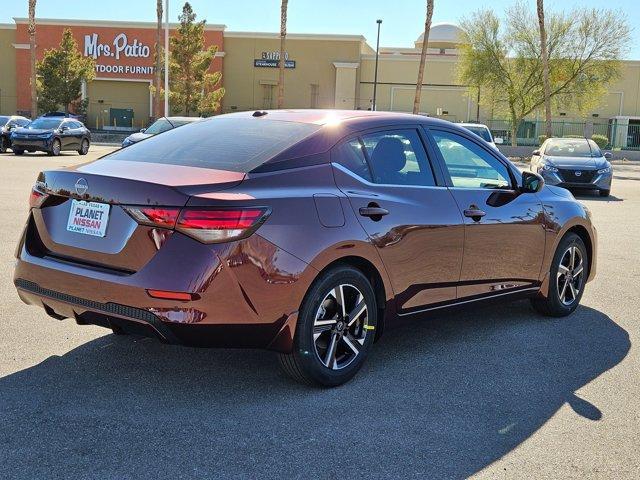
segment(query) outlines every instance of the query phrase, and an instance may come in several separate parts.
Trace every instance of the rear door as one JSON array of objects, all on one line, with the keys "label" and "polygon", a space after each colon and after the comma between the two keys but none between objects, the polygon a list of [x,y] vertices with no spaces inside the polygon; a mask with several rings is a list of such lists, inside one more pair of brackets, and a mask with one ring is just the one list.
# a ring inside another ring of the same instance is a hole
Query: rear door
[{"label": "rear door", "polygon": [[534,288],[538,285],[545,244],[544,211],[537,195],[532,193],[519,193],[512,169],[488,147],[469,135],[439,127],[428,130],[451,192],[463,214],[465,226],[464,254],[458,294],[459,298],[501,293],[510,290]]},{"label": "rear door", "polygon": [[464,228],[460,212],[450,192],[443,184],[439,173],[434,172],[424,144],[424,139],[418,129],[413,127],[377,130],[348,139],[334,148],[331,155],[337,185],[348,197],[357,217],[381,256],[394,288],[399,314],[419,310],[426,306],[454,300],[460,272],[464,235]]}]

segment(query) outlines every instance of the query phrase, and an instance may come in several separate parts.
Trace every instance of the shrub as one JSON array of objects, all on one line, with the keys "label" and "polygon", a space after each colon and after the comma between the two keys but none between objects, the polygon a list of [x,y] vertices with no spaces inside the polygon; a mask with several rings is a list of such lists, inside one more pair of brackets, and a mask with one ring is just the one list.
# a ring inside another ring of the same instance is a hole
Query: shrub
[{"label": "shrub", "polygon": [[598,146],[601,149],[605,149],[609,143],[609,139],[606,135],[598,134],[594,134],[591,138]]}]

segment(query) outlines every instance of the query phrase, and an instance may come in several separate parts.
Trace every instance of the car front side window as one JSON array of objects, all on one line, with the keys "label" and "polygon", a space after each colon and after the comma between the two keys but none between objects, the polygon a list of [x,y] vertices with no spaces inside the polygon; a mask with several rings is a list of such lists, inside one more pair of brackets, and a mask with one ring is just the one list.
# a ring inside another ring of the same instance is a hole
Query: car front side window
[{"label": "car front side window", "polygon": [[441,154],[452,181],[453,187],[476,189],[480,188],[493,189],[511,188],[511,182],[507,167],[480,146],[460,135],[448,131],[432,130],[431,133]]}]

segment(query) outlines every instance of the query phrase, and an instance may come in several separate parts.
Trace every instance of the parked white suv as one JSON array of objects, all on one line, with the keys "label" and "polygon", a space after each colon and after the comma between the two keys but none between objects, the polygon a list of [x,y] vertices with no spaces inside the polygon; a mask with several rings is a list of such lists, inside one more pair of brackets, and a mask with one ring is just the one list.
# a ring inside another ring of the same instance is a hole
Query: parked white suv
[{"label": "parked white suv", "polygon": [[478,136],[488,143],[494,149],[498,150],[496,143],[497,144],[503,144],[503,139],[499,137],[494,138],[490,130],[486,125],[477,123],[460,123],[459,125],[470,131]]}]

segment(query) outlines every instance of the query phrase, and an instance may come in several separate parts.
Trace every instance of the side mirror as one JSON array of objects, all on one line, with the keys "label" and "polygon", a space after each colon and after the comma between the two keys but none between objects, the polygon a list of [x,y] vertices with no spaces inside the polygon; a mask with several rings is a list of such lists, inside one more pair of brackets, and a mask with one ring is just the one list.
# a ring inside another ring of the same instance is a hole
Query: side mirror
[{"label": "side mirror", "polygon": [[59,130],[62,132],[64,132],[70,129],[69,128],[69,127],[65,125],[66,126],[61,126]]},{"label": "side mirror", "polygon": [[522,176],[522,180],[521,191],[524,193],[535,193],[540,191],[543,187],[545,182],[543,178],[539,174],[529,171],[523,171]]},{"label": "side mirror", "polygon": [[140,133],[144,133],[146,130],[146,128],[142,128],[140,131]]},{"label": "side mirror", "polygon": [[535,149],[532,153],[532,156],[538,156],[540,155],[540,151],[538,148],[536,151]]},{"label": "side mirror", "polygon": [[613,156],[611,152],[605,152],[604,154],[604,158],[608,160],[612,158]]},{"label": "side mirror", "polygon": [[504,144],[504,139],[501,137],[495,137],[494,139],[494,143],[497,145],[501,145]]}]

